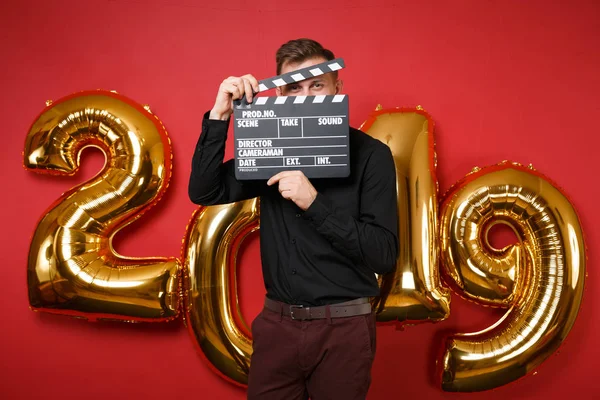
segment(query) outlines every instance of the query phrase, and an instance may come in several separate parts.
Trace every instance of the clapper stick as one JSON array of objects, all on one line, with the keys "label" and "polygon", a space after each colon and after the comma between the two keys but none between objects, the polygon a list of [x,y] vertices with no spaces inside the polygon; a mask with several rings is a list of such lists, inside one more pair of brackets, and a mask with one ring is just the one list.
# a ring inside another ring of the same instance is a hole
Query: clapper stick
[{"label": "clapper stick", "polygon": [[[345,65],[343,58],[338,58],[333,60],[314,65],[287,73],[264,79],[259,82],[259,88],[258,92],[253,93],[254,95],[261,92],[304,80],[307,79],[343,69]],[[234,107],[240,107],[247,106],[248,104],[246,98],[245,97],[234,101]]]}]

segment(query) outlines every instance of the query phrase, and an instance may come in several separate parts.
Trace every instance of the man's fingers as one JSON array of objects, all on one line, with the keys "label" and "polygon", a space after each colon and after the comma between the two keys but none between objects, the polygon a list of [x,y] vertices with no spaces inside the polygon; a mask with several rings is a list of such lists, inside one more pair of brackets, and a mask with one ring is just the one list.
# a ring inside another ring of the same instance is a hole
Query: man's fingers
[{"label": "man's fingers", "polygon": [[296,192],[289,184],[283,183],[280,182],[278,189],[279,192],[283,198],[287,199],[291,199]]},{"label": "man's fingers", "polygon": [[244,88],[246,96],[248,103],[251,103],[253,98],[253,89],[251,84],[249,80],[247,79],[243,79]]},{"label": "man's fingers", "polygon": [[278,189],[280,193],[284,192],[285,191],[289,191],[293,189],[294,185],[291,183],[284,180],[281,180],[279,183]]},{"label": "man's fingers", "polygon": [[267,185],[271,186],[272,185],[278,182],[282,179],[286,177],[291,172],[289,171],[283,171],[273,176],[267,181]]},{"label": "man's fingers", "polygon": [[301,176],[305,175],[300,171],[296,170],[292,171],[283,171],[271,177],[267,182],[269,186],[280,181],[281,179],[289,177],[297,176]]},{"label": "man's fingers", "polygon": [[238,99],[243,97],[245,93],[245,86],[244,81],[242,78],[236,77],[232,77],[227,80],[227,83],[232,85],[236,87],[237,91],[238,97],[234,97],[234,99]]},{"label": "man's fingers", "polygon": [[231,76],[229,77],[222,82],[224,83],[228,83],[238,85],[242,83],[240,77]]},{"label": "man's fingers", "polygon": [[281,174],[284,172],[281,172],[273,176],[267,181],[267,185],[270,186],[278,182],[282,178]]},{"label": "man's fingers", "polygon": [[244,74],[243,78],[247,79],[250,83],[253,89],[254,94],[259,92],[259,84],[257,80],[253,75],[249,74],[245,75]]},{"label": "man's fingers", "polygon": [[239,87],[231,83],[223,83],[222,86],[223,91],[232,95],[232,99],[235,100],[241,98],[244,94],[240,91]]},{"label": "man's fingers", "polygon": [[239,77],[231,76],[227,78],[222,82],[221,86],[223,90],[232,95],[233,100],[241,99],[245,95],[248,102],[251,103],[253,99],[255,93],[258,93],[259,87],[258,82],[255,77],[249,74]]},{"label": "man's fingers", "polygon": [[238,99],[241,99],[244,95],[246,91],[244,80],[240,78],[238,78],[236,82],[234,84],[237,88],[239,92],[239,96]]}]

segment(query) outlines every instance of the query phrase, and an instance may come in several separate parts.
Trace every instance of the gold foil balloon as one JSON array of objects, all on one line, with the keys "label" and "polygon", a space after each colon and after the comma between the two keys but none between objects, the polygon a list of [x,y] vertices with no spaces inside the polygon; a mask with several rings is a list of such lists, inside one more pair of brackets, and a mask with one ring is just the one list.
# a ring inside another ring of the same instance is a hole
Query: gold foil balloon
[{"label": "gold foil balloon", "polygon": [[[429,320],[442,320],[449,315],[449,292],[441,287],[438,271],[437,232],[437,182],[435,176],[432,125],[430,117],[423,110],[394,109],[375,112],[363,125],[366,132],[391,147],[397,168],[398,206],[400,221],[401,254],[396,272],[382,278],[382,298],[376,300],[379,308],[378,321],[419,322]],[[252,347],[250,333],[239,311],[235,274],[236,268],[235,256],[244,237],[258,228],[258,199],[229,204],[202,208],[193,216],[184,245],[184,252],[186,276],[184,280],[185,314],[189,331],[202,354],[220,375],[237,384],[246,385]]]},{"label": "gold foil balloon", "polygon": [[[462,296],[482,304],[510,307],[504,316],[494,325],[480,332],[450,336],[445,343],[443,356],[439,361],[443,389],[447,391],[471,392],[491,389],[508,383],[526,375],[538,366],[559,347],[572,327],[578,312],[583,293],[586,261],[582,229],[576,213],[570,202],[554,185],[537,173],[520,165],[505,163],[475,171],[456,184],[444,198],[442,207],[441,236],[443,271],[448,280]],[[493,249],[487,239],[488,227],[499,222],[509,225],[517,235],[520,243],[501,249]]]},{"label": "gold foil balloon", "polygon": [[259,217],[258,210],[259,199],[255,199],[202,208],[193,216],[184,241],[185,274],[184,285],[185,316],[187,327],[200,352],[218,374],[231,382],[240,385],[246,385],[252,350],[251,334],[243,319],[239,306],[236,275],[236,258],[239,247],[243,239],[258,228]]},{"label": "gold foil balloon", "polygon": [[437,182],[433,130],[433,122],[428,114],[420,109],[397,109],[385,110],[377,109],[360,128],[371,136],[380,140],[391,148],[396,167],[399,228],[399,258],[394,272],[381,277],[381,296],[374,301],[378,312],[377,321],[388,322],[394,321],[415,323],[429,321],[439,321],[447,318],[450,311],[450,292],[441,286],[438,270],[438,251],[437,247],[438,219]]},{"label": "gold foil balloon", "polygon": [[171,173],[171,146],[165,130],[158,118],[132,101],[116,93],[105,91],[90,91],[73,94],[50,104],[34,122],[27,136],[24,153],[25,168],[38,172],[71,175],[77,172],[81,149],[88,146],[100,147],[106,157],[106,163],[101,172],[90,180],[69,190],[49,208],[38,224],[31,242],[27,268],[29,300],[32,309],[93,319],[111,319],[135,321],[159,321],[177,318],[179,305],[180,262],[172,258],[129,258],[118,255],[111,246],[112,238],[118,231],[138,218],[146,210],[157,202],[166,189]]}]

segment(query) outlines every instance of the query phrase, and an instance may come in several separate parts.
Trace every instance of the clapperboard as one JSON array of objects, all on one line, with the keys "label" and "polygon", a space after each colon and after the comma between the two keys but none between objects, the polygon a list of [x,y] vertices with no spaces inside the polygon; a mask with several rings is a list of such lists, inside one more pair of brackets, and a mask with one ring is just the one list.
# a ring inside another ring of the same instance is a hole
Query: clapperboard
[{"label": "clapperboard", "polygon": [[[348,104],[348,95],[322,95],[318,96],[291,96],[255,97],[250,105],[245,98],[234,102],[235,175],[238,180],[248,180],[267,179],[281,171],[290,170],[301,170],[308,178],[323,178],[346,177],[350,174]],[[344,63],[341,58],[263,80],[259,82],[259,92],[282,86],[344,68]]]}]

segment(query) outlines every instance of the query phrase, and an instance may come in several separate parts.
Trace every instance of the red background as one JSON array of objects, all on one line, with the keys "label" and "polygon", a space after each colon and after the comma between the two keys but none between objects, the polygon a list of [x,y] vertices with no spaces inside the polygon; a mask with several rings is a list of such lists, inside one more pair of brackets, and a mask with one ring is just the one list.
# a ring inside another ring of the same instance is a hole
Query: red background
[{"label": "red background", "polygon": [[[435,358],[443,331],[467,332],[486,328],[502,314],[452,297],[452,316],[442,323],[413,326],[404,331],[381,325],[370,399],[407,398],[457,398],[484,399],[591,398],[600,395],[598,336],[600,322],[597,253],[599,234],[596,134],[598,130],[600,79],[600,3],[596,1],[375,1],[296,1],[286,4],[272,0],[202,2],[193,0],[113,1],[4,1],[0,6],[1,96],[0,100],[2,197],[1,240],[4,278],[0,293],[2,323],[0,398],[170,398],[243,399],[246,392],[220,379],[201,360],[180,321],[164,324],[91,323],[60,316],[33,313],[28,309],[25,273],[29,241],[38,219],[60,193],[94,175],[104,165],[102,154],[94,150],[84,152],[81,174],[73,178],[40,176],[23,170],[21,156],[25,135],[47,99],[55,99],[83,89],[113,89],[153,109],[169,130],[173,145],[174,174],[166,197],[140,220],[117,235],[114,247],[123,254],[134,256],[178,256],[188,220],[196,207],[186,198],[189,167],[203,112],[211,107],[219,83],[224,77],[251,72],[260,79],[274,75],[274,51],[286,40],[305,36],[317,39],[346,60],[345,91],[351,97],[351,122],[357,127],[380,102],[385,107],[422,105],[433,117],[439,158],[438,175],[442,192],[471,169],[509,159],[532,165],[561,185],[580,213],[588,248],[588,276],[583,304],[575,325],[561,349],[541,366],[538,373],[490,392],[469,395],[442,393],[433,380]],[[259,311],[263,293],[257,236],[243,245],[240,277],[242,308],[248,321]]]}]

